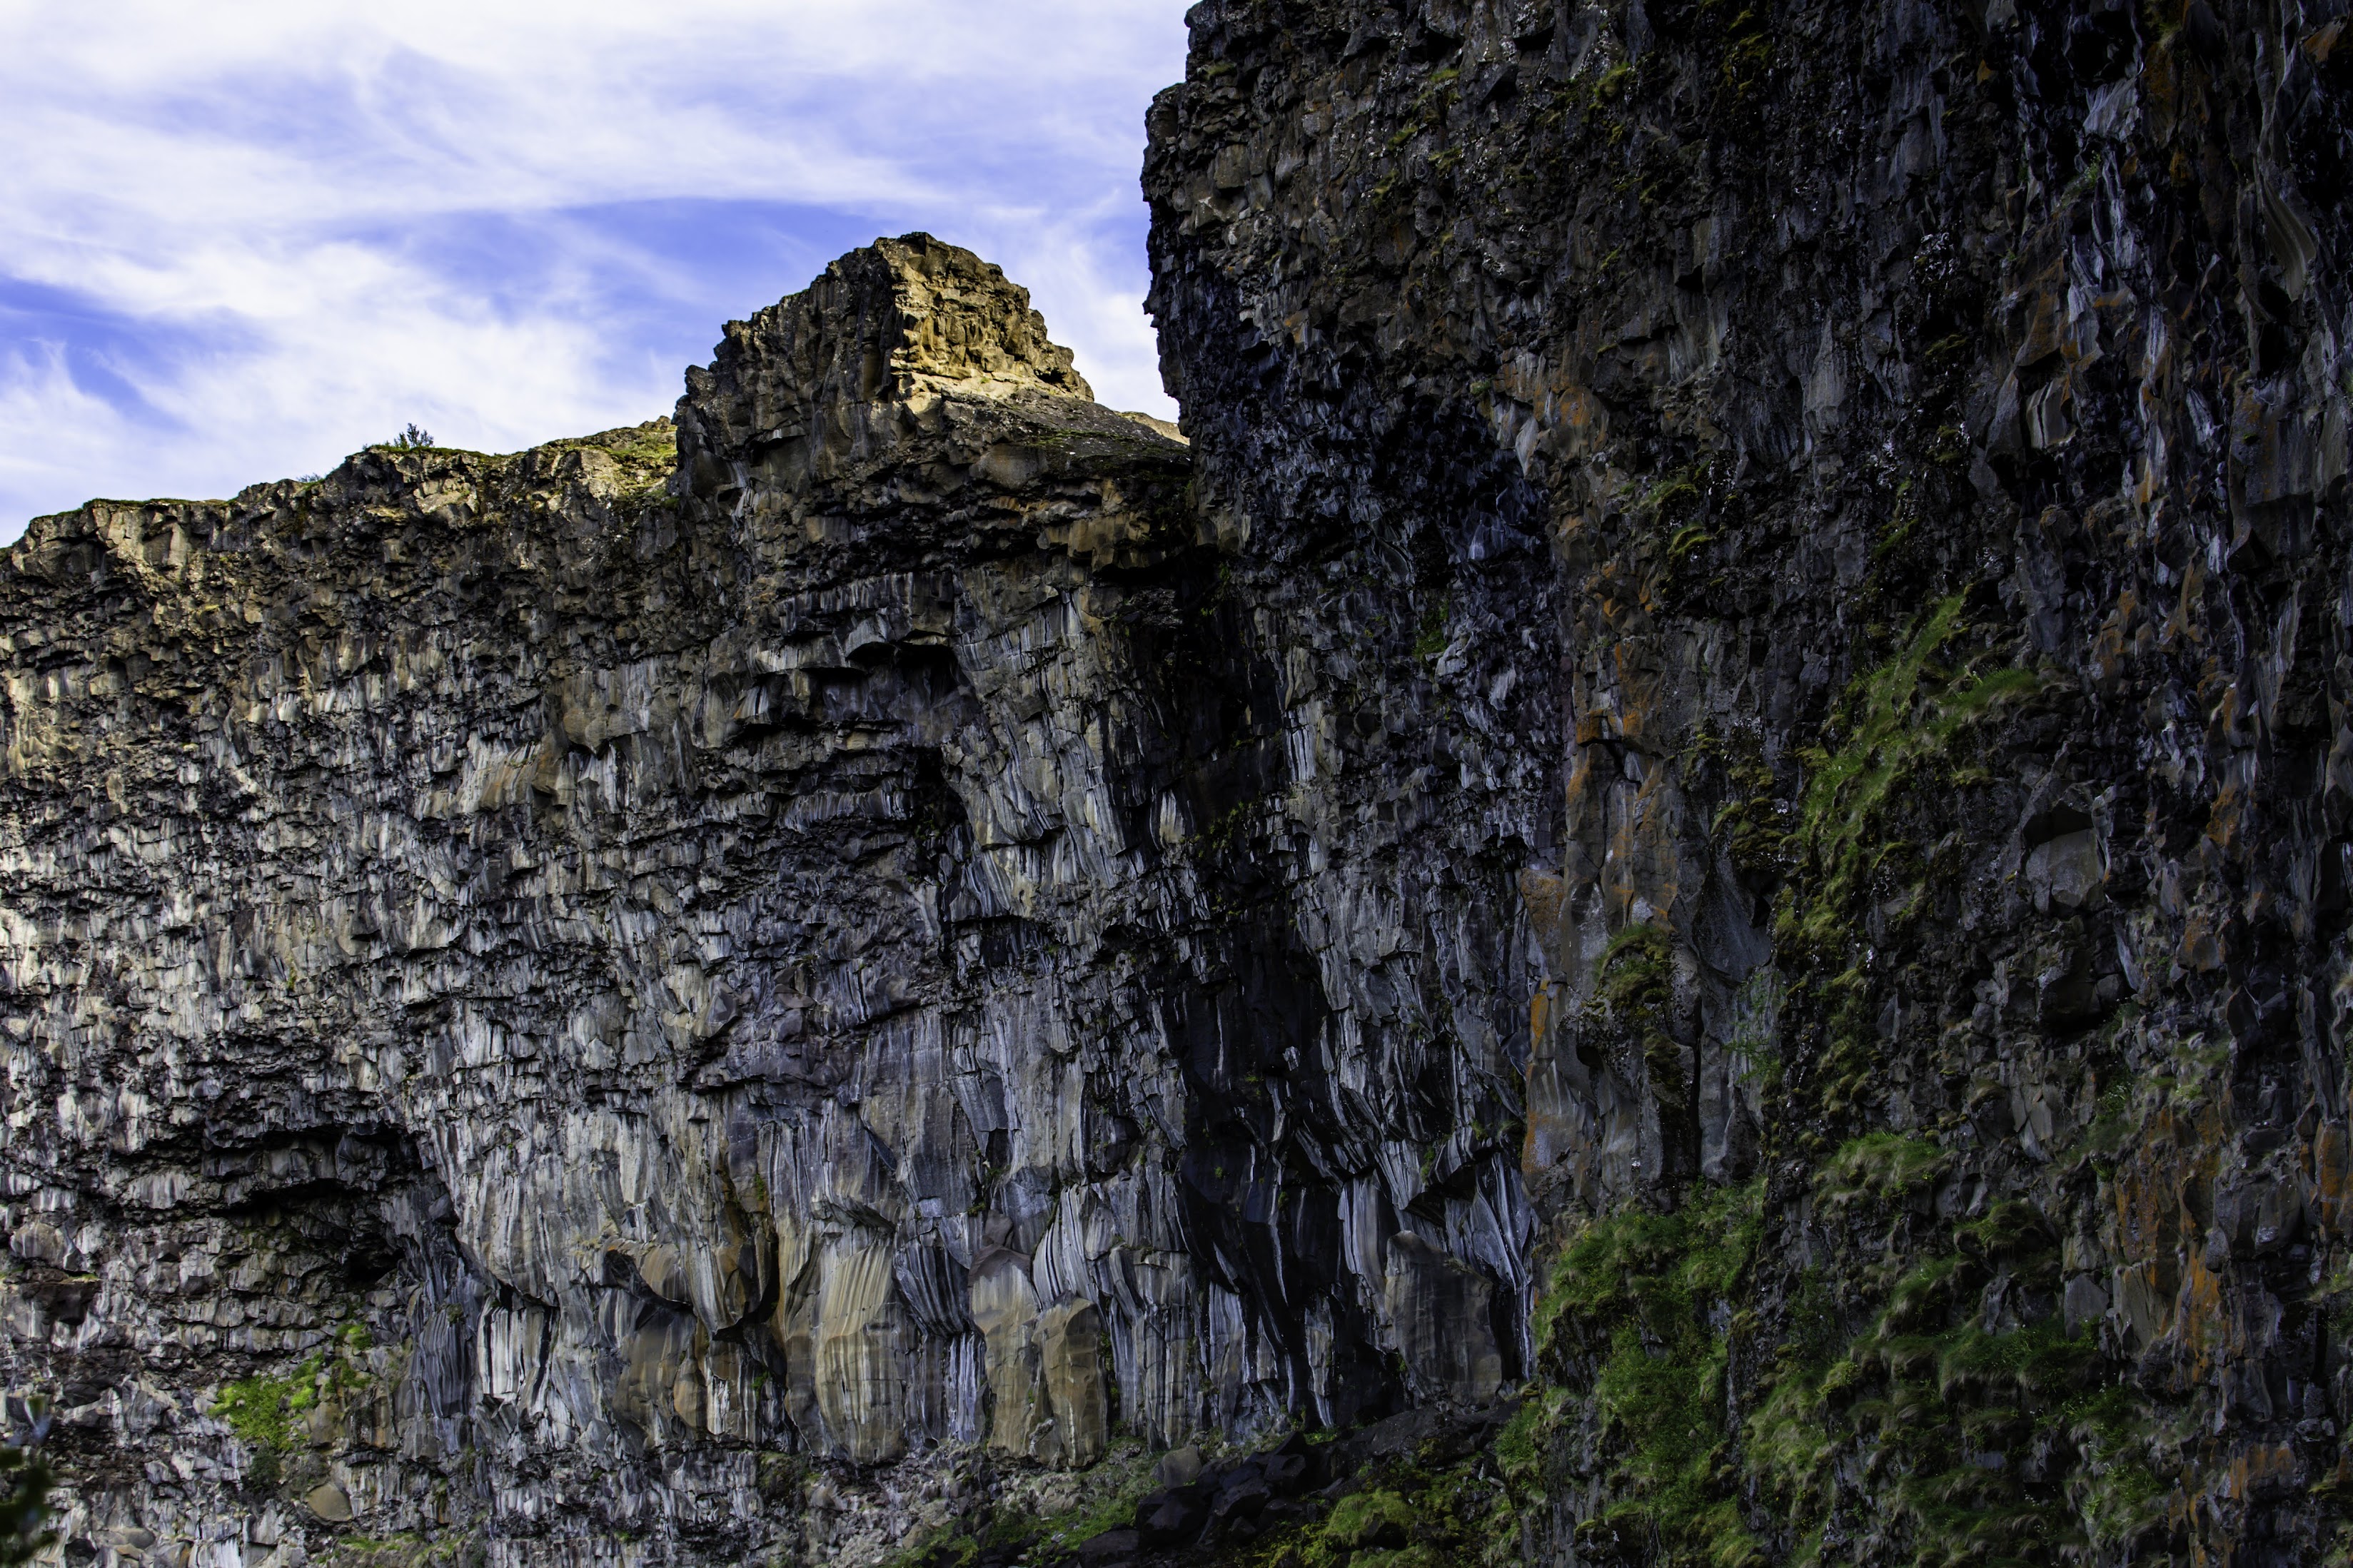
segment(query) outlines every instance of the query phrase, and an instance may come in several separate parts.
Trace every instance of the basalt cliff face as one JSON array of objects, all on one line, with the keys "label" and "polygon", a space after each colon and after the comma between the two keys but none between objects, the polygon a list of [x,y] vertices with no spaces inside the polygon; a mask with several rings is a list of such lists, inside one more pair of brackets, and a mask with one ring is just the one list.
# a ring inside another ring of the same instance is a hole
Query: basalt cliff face
[{"label": "basalt cliff face", "polygon": [[68,1562],[286,1568],[317,1561],[1119,1563],[1138,1554],[1274,1563],[2322,1561],[2353,1491],[2353,1169],[2342,1009],[2353,989],[2353,556],[2347,548],[2348,89],[2342,0],[1736,5],[1725,0],[1208,1],[1187,75],[1150,117],[1155,315],[1189,440],[1103,407],[997,269],[920,235],[863,249],[728,335],[669,421],[505,457],[373,448],[321,481],[39,519],[0,571],[0,982],[8,1382],[51,1397]]},{"label": "basalt cliff face", "polygon": [[[1096,1465],[1115,1432],[1157,1446],[1384,1414],[1417,1397],[1484,1403],[1525,1367],[1525,1209],[1510,1134],[1525,1005],[1500,890],[1452,876],[1445,833],[1425,835],[1428,895],[1350,866],[1314,878],[1254,856],[1261,802],[1348,819],[1315,786],[1332,733],[1293,720],[1274,627],[1230,587],[1191,501],[1186,446],[1147,420],[1104,411],[997,269],[919,235],[860,252],[730,335],[668,422],[504,458],[375,449],[317,483],[259,487],[225,504],[98,505],[37,523],[8,558],[7,915],[12,1362],[20,1388],[52,1390],[74,1542],[117,1556],[318,1555],[346,1537],[483,1548],[492,1561],[873,1557],[976,1487],[939,1459],[977,1447],[1032,1479]],[[1430,1195],[1401,1228],[1384,1194]]]},{"label": "basalt cliff face", "polygon": [[[2347,835],[2353,819],[2353,585],[2347,550],[2348,94],[2353,61],[2342,3],[2069,3],[1217,4],[1194,11],[1192,68],[1152,119],[1155,305],[1205,497],[1248,525],[1236,583],[1383,672],[1428,670],[1444,720],[1352,754],[1346,773],[1369,782],[1497,725],[1447,785],[1476,800],[1488,754],[1546,769],[1517,883],[1542,973],[1531,1017],[1524,1174],[1540,1226],[1536,1367],[1494,1468],[1513,1551],[1555,1562],[2315,1561],[2342,1550],[2348,1363]],[[1449,1531],[1440,1489],[1399,1481],[1433,1540]],[[1329,666],[1328,709],[1367,710],[1367,687]]]}]

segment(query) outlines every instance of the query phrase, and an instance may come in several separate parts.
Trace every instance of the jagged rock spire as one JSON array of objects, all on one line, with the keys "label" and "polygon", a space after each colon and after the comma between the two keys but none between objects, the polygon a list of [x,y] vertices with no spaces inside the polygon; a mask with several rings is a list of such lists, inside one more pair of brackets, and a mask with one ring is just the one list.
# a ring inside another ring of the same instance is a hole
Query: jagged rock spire
[{"label": "jagged rock spire", "polygon": [[699,489],[708,492],[729,459],[760,458],[773,478],[807,482],[871,458],[926,422],[946,398],[1009,399],[1033,395],[1092,401],[1092,391],[1075,368],[1071,351],[1050,341],[1044,319],[998,267],[961,247],[916,233],[874,243],[835,260],[808,288],[725,328],[712,366],[691,369],[679,409],[683,457]]}]

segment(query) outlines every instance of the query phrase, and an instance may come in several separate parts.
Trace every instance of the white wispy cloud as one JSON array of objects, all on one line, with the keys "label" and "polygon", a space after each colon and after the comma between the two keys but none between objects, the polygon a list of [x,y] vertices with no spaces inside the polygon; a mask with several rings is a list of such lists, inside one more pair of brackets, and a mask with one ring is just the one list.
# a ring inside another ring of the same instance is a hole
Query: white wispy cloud
[{"label": "white wispy cloud", "polygon": [[704,357],[722,321],[772,301],[849,244],[919,226],[983,252],[1026,285],[1106,402],[1166,414],[1145,319],[1137,174],[1148,98],[1183,69],[1182,0],[673,0],[673,4],[233,4],[229,5],[0,3],[0,542],[31,516],[97,495],[222,495],[255,480],[318,468],[414,419],[454,444],[499,450],[666,412],[686,362]]}]

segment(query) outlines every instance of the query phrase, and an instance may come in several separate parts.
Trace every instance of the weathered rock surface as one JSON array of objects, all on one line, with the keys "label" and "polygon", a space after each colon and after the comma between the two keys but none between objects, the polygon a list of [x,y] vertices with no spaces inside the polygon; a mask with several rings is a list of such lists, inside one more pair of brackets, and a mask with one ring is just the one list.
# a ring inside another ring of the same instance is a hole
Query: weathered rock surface
[{"label": "weathered rock surface", "polygon": [[[1186,82],[1155,105],[1146,173],[1164,363],[1193,445],[1102,407],[996,269],[922,237],[878,244],[729,335],[662,426],[503,457],[384,451],[225,503],[100,504],[37,523],[0,571],[0,961],[11,1382],[58,1392],[76,1559],[295,1564],[389,1535],[519,1563],[872,1559],[936,1531],[940,1565],[1003,1562],[1055,1513],[1102,1525],[1083,1561],[1300,1550],[1308,1562],[2317,1561],[2344,1547],[2353,1192],[2345,1047],[2353,856],[2353,557],[2347,545],[2348,87],[2343,0],[1889,0],[1746,9],[1712,0],[1207,0]],[[1350,1429],[1330,1450],[1240,1451],[1300,1424]]]},{"label": "weathered rock surface", "polygon": [[1540,1387],[1489,1479],[1512,1493],[1508,1554],[1535,1561],[2316,1561],[2340,1545],[2347,1384],[2347,858],[2353,816],[2353,598],[2348,598],[2348,98],[2353,58],[2340,0],[1905,0],[1747,6],[1712,0],[1214,0],[1195,9],[1189,79],[1155,105],[1147,174],[1164,363],[1185,407],[1202,491],[1247,529],[1233,581],[1361,672],[1425,668],[1452,680],[1441,722],[1368,731],[1340,773],[1366,784],[1467,740],[1477,749],[1441,818],[1476,799],[1527,803],[1521,906],[1543,957],[1526,1084],[1526,1178],[1546,1237]]},{"label": "weathered rock surface", "polygon": [[[480,1541],[494,1562],[851,1552],[925,1521],[871,1475],[914,1454],[913,1498],[944,1484],[923,1453],[967,1444],[1058,1468],[1092,1464],[1117,1426],[1161,1444],[1380,1409],[1409,1394],[1487,1398],[1522,1323],[1514,1152],[1504,1139],[1522,994],[1484,900],[1401,900],[1370,865],[1326,867],[1303,902],[1250,849],[1339,810],[1313,785],[1333,721],[1303,721],[1188,501],[1182,441],[1096,405],[1020,291],[970,255],[916,236],[861,251],[729,335],[666,423],[507,457],[372,449],[318,483],[261,486],[227,503],[100,504],[36,523],[0,578],[6,675],[5,836],[11,1363],[19,1386],[58,1388],[75,1541],[114,1552],[320,1552],[338,1532]],[[807,1464],[849,1463],[838,1500]]]}]

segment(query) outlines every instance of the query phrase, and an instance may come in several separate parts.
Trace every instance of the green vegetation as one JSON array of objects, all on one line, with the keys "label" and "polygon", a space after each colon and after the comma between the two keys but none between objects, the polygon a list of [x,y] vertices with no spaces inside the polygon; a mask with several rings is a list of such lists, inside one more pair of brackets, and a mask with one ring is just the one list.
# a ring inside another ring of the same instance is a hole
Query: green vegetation
[{"label": "green vegetation", "polygon": [[1647,921],[1624,927],[1611,937],[1595,965],[1596,999],[1617,1026],[1639,1047],[1656,1093],[1668,1103],[1679,1103],[1683,1094],[1682,1049],[1668,1027],[1672,1009],[1672,942],[1666,930]]},{"label": "green vegetation", "polygon": [[1638,516],[1662,523],[1672,523],[1700,503],[1703,498],[1697,468],[1688,466],[1665,473],[1637,500],[1633,510]]},{"label": "green vegetation", "polygon": [[2132,1130],[2131,1104],[2132,1097],[2129,1081],[2120,1078],[2101,1093],[2094,1118],[2082,1138],[2082,1148],[2094,1159],[2111,1159],[2122,1149]]},{"label": "green vegetation", "polygon": [[1717,771],[1727,802],[1719,808],[1711,825],[1711,836],[1724,846],[1736,868],[1750,874],[1773,874],[1786,869],[1793,840],[1794,810],[1781,797],[1774,770],[1765,761],[1756,735],[1743,731],[1725,736],[1704,731],[1693,747],[1690,763]]},{"label": "green vegetation", "polygon": [[35,1442],[25,1446],[0,1445],[0,1566],[26,1563],[55,1544],[56,1536],[44,1529],[55,1474]]},{"label": "green vegetation", "polygon": [[1431,659],[1443,653],[1449,642],[1445,628],[1451,606],[1447,601],[1442,600],[1425,609],[1412,650],[1417,658]]},{"label": "green vegetation", "polygon": [[1244,843],[1252,828],[1254,816],[1262,803],[1257,798],[1246,798],[1237,802],[1202,829],[1195,840],[1203,851],[1221,855],[1230,853]]},{"label": "green vegetation", "polygon": [[313,1352],[283,1375],[259,1374],[224,1384],[215,1397],[213,1414],[227,1423],[239,1440],[259,1456],[285,1454],[301,1446],[299,1423],[324,1399],[335,1398],[370,1384],[372,1377],[361,1360],[374,1343],[366,1325],[353,1321],[332,1332],[326,1347]]},{"label": "green vegetation", "polygon": [[[1537,1310],[1540,1353],[1562,1384],[1573,1384],[1577,1363],[1592,1363],[1591,1392],[1615,1458],[1608,1474],[1619,1497],[1598,1521],[1625,1540],[1656,1539],[1660,1563],[1705,1563],[1733,1568],[1762,1555],[1729,1489],[1726,1380],[1734,1338],[1750,1322],[1736,1302],[1761,1231],[1762,1182],[1696,1192],[1674,1213],[1627,1210],[1592,1224],[1563,1250]],[[1540,1411],[1523,1429],[1508,1431],[1514,1452],[1504,1461],[1516,1484],[1529,1468],[1521,1452],[1534,1453],[1562,1406],[1530,1403]]]},{"label": "green vegetation", "polygon": [[[1965,731],[2039,688],[2036,673],[2018,667],[1979,670],[1985,652],[1950,663],[1945,650],[1963,631],[1961,595],[1936,604],[1888,663],[1854,679],[1824,729],[1824,745],[1799,752],[1809,779],[1780,859],[1788,869],[1773,930],[1778,960],[1794,975],[1792,995],[1821,1025],[1826,1039],[1810,1083],[1820,1110],[1835,1117],[1850,1110],[1869,1082],[1875,1038],[1869,961],[1881,938],[1917,918],[1928,905],[1938,850],[1925,855],[1890,826],[1909,790],[1932,777],[1930,764],[1945,760]],[[1857,928],[1858,905],[1875,904],[1873,940],[1865,942]],[[1941,783],[1957,787],[1965,770],[1948,765]]]},{"label": "green vegetation", "polygon": [[1716,538],[1706,510],[1705,469],[1698,465],[1688,465],[1662,473],[1630,503],[1627,513],[1646,537],[1645,551],[1662,553],[1669,574],[1682,571],[1701,549]]},{"label": "green vegetation", "polygon": [[955,1526],[942,1526],[923,1533],[911,1543],[885,1559],[881,1568],[963,1568],[976,1559],[985,1545],[996,1543],[985,1536],[976,1536]]},{"label": "green vegetation", "polygon": [[1087,1500],[1071,1510],[1048,1519],[1039,1527],[1037,1539],[1050,1549],[1066,1551],[1107,1531],[1133,1523],[1137,1502],[1155,1487],[1151,1456],[1140,1444],[1122,1460],[1106,1460],[1090,1477]]},{"label": "green vegetation", "polygon": [[481,1552],[480,1537],[473,1531],[444,1531],[428,1535],[409,1531],[379,1539],[350,1533],[334,1538],[325,1562],[344,1568],[437,1568],[440,1565],[479,1561]]},{"label": "green vegetation", "polygon": [[1085,1500],[1071,1510],[1043,1517],[1007,1507],[927,1532],[887,1559],[883,1568],[965,1568],[989,1547],[1026,1547],[1033,1559],[1066,1552],[1104,1532],[1132,1524],[1138,1501],[1154,1489],[1153,1454],[1140,1442],[1129,1438],[1087,1473]]},{"label": "green vegetation", "polygon": [[1815,1184],[1826,1211],[1836,1213],[1861,1198],[1878,1201],[1903,1200],[1933,1183],[1949,1168],[1951,1159],[1936,1145],[1919,1136],[1880,1131],[1855,1138],[1840,1148],[1816,1173]]},{"label": "green vegetation", "polygon": [[1309,1568],[1338,1568],[1351,1561],[1354,1553],[1370,1549],[1395,1550],[1409,1544],[1419,1516],[1415,1508],[1395,1490],[1376,1489],[1357,1492],[1342,1499],[1326,1520],[1311,1533],[1301,1556]]},{"label": "green vegetation", "polygon": [[[1769,37],[1759,28],[1750,26],[1728,44],[1721,69],[1721,81],[1736,100],[1747,100],[1763,87],[1773,60],[1774,49]],[[1753,23],[1755,12],[1743,11],[1736,20],[1736,28]]]},{"label": "green vegetation", "polygon": [[1271,1536],[1258,1544],[1250,1560],[1267,1568],[1467,1568],[1472,1563],[1518,1564],[1519,1517],[1509,1494],[1481,1455],[1442,1460],[1426,1454],[1377,1464],[1320,1521]]},{"label": "green vegetation", "polygon": [[[1894,506],[1873,545],[1871,553],[1872,572],[1865,589],[1875,598],[1884,590],[1884,580],[1892,564],[1900,563],[1917,537],[1923,518],[1922,503],[1909,478],[1898,484]],[[1866,626],[1866,637],[1875,642],[1885,636],[1885,626],[1874,622]]]},{"label": "green vegetation", "polygon": [[[1630,1210],[1590,1223],[1559,1253],[1537,1307],[1536,1324],[1544,1377],[1491,1450],[1513,1503],[1533,1508],[1557,1489],[1549,1467],[1584,1445],[1558,1441],[1597,1416],[1605,1506],[1578,1530],[1585,1546],[1655,1563],[1733,1568],[1766,1560],[1768,1519],[1796,1562],[1814,1562],[1837,1494],[1862,1487],[1875,1502],[1866,1528],[1873,1555],[1921,1564],[2016,1563],[2127,1544],[2156,1521],[2168,1489],[2147,1464],[2150,1417],[2137,1393],[2114,1381],[2093,1329],[2071,1334],[2059,1316],[1989,1319],[1988,1302],[2054,1300],[2060,1281],[2058,1237],[2035,1205],[2011,1198],[1946,1226],[1929,1219],[1920,1202],[1951,1169],[1952,1156],[1929,1139],[1880,1131],[1850,1140],[1816,1168],[1814,1188],[1822,1221],[1896,1240],[1906,1226],[1929,1226],[1930,1255],[1891,1277],[1865,1300],[1841,1302],[1836,1281],[1857,1272],[1811,1268],[1798,1276],[1785,1307],[1781,1340],[1753,1398],[1733,1387],[1733,1363],[1753,1364],[1760,1322],[1744,1304],[1763,1229],[1764,1184],[1697,1191],[1673,1213]],[[1514,1518],[1509,1502],[1492,1516],[1490,1541],[1502,1543]],[[1736,1400],[1748,1407],[1736,1446],[1727,1415]],[[1744,1494],[1765,1511],[1744,1514]]]},{"label": "green vegetation", "polygon": [[1737,1067],[1740,1081],[1759,1083],[1768,1089],[1779,1085],[1781,1068],[1778,1036],[1778,1014],[1787,990],[1778,971],[1768,963],[1756,969],[1739,988],[1735,996],[1735,1026],[1725,1044],[1725,1053]]},{"label": "green vegetation", "polygon": [[1670,564],[1679,566],[1698,550],[1714,540],[1715,536],[1703,521],[1694,521],[1684,524],[1675,531],[1668,545],[1667,554]]},{"label": "green vegetation", "polygon": [[1544,1470],[1546,1440],[1565,1414],[1570,1397],[1565,1390],[1551,1386],[1525,1399],[1497,1437],[1493,1450],[1505,1481],[1516,1491],[1533,1491],[1539,1489]]},{"label": "green vegetation", "polygon": [[1717,74],[1719,95],[1715,111],[1732,124],[1748,124],[1749,117],[1743,112],[1753,104],[1767,83],[1776,50],[1769,10],[1736,0],[1701,0],[1701,11],[1722,50]]},{"label": "green vegetation", "polygon": [[[1862,1333],[1846,1340],[1826,1283],[1818,1275],[1801,1284],[1778,1366],[1744,1434],[1745,1470],[1800,1533],[1826,1519],[1841,1459],[1855,1465],[1885,1511],[1873,1532],[1907,1549],[1915,1563],[2010,1563],[2044,1557],[2056,1549],[2116,1546],[2146,1526],[2162,1486],[2144,1462],[2147,1421],[2137,1394],[2109,1381],[2094,1332],[2070,1335],[2057,1316],[1988,1327],[1986,1287],[2003,1278],[2047,1297],[2058,1285],[2057,1238],[2034,1205],[2011,1199],[1949,1229],[1948,1246],[1896,1278]],[[1878,1134],[1848,1142],[1816,1175],[1826,1215],[1841,1205],[1899,1205],[1942,1173],[1947,1157],[1925,1141]]]},{"label": "green vegetation", "polygon": [[1797,834],[1820,876],[1820,889],[1802,913],[1793,901],[1785,910],[1776,938],[1795,938],[1825,953],[1839,947],[1840,918],[1887,852],[1871,835],[1876,820],[1925,763],[1944,753],[1961,732],[2004,704],[2036,690],[2039,679],[2030,669],[2008,668],[1981,673],[1968,664],[1947,669],[1936,658],[1961,627],[1962,595],[1955,595],[1937,605],[1894,660],[1858,678],[1840,704],[1844,738],[1834,751],[1817,749],[1802,754],[1811,777],[1801,801]]},{"label": "green vegetation", "polygon": [[214,1415],[227,1421],[235,1434],[249,1449],[284,1452],[295,1447],[295,1422],[317,1405],[316,1378],[323,1364],[324,1355],[313,1355],[289,1375],[275,1377],[258,1375],[224,1384],[215,1401]]},{"label": "green vegetation", "polygon": [[617,459],[630,463],[657,465],[666,470],[676,462],[676,436],[671,430],[665,428],[660,430],[626,432],[627,439],[598,444],[601,449],[609,453]]},{"label": "green vegetation", "polygon": [[1672,976],[1672,941],[1667,931],[1646,921],[1623,927],[1611,937],[1594,966],[1599,996],[1620,1014],[1662,1006],[1666,1002]]}]

